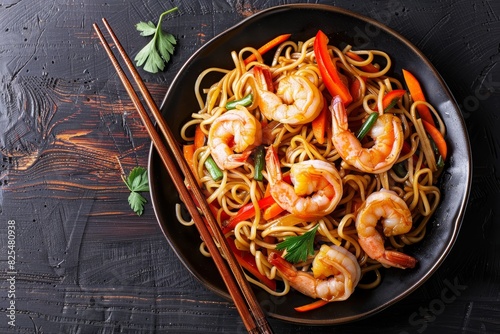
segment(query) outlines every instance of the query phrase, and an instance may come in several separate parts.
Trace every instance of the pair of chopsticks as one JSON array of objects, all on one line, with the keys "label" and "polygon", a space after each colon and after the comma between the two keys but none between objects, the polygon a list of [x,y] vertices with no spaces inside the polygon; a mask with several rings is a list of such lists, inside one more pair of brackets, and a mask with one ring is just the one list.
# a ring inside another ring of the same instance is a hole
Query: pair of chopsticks
[{"label": "pair of chopsticks", "polygon": [[[158,133],[146,110],[98,26],[95,22],[93,27],[106,51],[135,107],[138,111],[152,141],[176,188],[184,202],[220,273],[232,298],[245,326],[249,333],[273,333],[239,264],[234,256],[197,183],[170,129],[166,123],[143,81],[106,19],[101,19],[138,87],[160,130],[163,138]],[[217,245],[218,243],[226,259],[225,261],[219,250]],[[190,192],[184,182],[184,177],[190,186]],[[169,149],[165,146],[163,137],[166,141]],[[198,205],[201,210],[201,215],[198,209]],[[179,173],[179,167],[182,173]]]}]

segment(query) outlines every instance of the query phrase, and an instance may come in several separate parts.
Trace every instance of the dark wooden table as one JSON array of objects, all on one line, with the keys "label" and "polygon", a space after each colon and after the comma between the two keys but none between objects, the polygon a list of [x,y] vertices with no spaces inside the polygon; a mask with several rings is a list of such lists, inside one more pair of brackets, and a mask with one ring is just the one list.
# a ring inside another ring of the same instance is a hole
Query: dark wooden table
[{"label": "dark wooden table", "polygon": [[[0,333],[172,333],[217,332],[242,333],[244,328],[232,303],[210,292],[188,273],[164,239],[149,200],[141,218],[131,211],[127,202],[128,191],[121,180],[120,164],[126,172],[136,166],[146,166],[150,142],[138,116],[90,26],[105,16],[111,23],[130,55],[135,55],[145,42],[133,26],[141,20],[156,20],[162,11],[178,5],[179,11],[167,19],[164,26],[179,39],[175,54],[164,72],[152,75],[141,72],[156,101],[160,103],[173,77],[190,55],[212,37],[246,17],[267,7],[298,1],[130,1],[110,0],[54,1],[0,0],[0,261]],[[336,5],[379,20],[402,34],[423,51],[444,78],[461,107],[470,135],[474,160],[473,186],[462,230],[452,251],[438,271],[412,295],[367,320],[339,326],[311,328],[270,320],[276,333],[378,332],[391,333],[500,333],[500,231],[498,217],[500,198],[500,120],[500,67],[500,1],[367,1],[315,1]],[[9,226],[15,226],[15,248],[9,236]],[[15,263],[9,262],[8,251],[15,249]]]}]

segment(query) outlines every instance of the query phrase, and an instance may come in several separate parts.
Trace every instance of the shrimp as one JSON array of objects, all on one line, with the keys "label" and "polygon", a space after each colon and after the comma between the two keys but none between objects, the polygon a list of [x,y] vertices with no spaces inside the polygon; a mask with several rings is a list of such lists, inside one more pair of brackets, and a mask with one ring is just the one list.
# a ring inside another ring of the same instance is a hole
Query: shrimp
[{"label": "shrimp", "polygon": [[411,213],[405,201],[394,192],[386,189],[381,190],[370,194],[360,208],[355,219],[355,223],[360,245],[369,257],[383,264],[404,269],[414,267],[416,263],[416,259],[401,252],[385,249],[383,236],[377,231],[376,227],[380,219],[383,229],[384,236],[392,236],[406,233],[412,228],[412,218]]},{"label": "shrimp", "polygon": [[296,216],[305,219],[312,219],[322,217],[331,213],[336,207],[342,197],[343,191],[342,179],[334,165],[328,162],[320,160],[308,160],[293,164],[290,170],[290,174],[293,185],[286,182],[283,179],[277,154],[271,145],[266,152],[266,165],[270,187],[271,196],[275,199],[279,206]]},{"label": "shrimp", "polygon": [[346,111],[340,97],[337,96],[333,98],[330,108],[332,115],[332,142],[337,151],[344,161],[362,171],[369,173],[381,173],[390,169],[397,160],[403,145],[403,134],[401,122],[399,118],[391,114],[384,114],[379,116],[374,125],[368,133],[369,136],[374,139],[374,146],[365,149],[356,137],[348,128],[348,120]]},{"label": "shrimp", "polygon": [[279,81],[276,93],[266,89],[260,88],[258,90],[259,95],[258,104],[259,108],[264,116],[268,119],[273,120],[292,125],[309,123],[318,116],[324,105],[324,99],[321,92],[310,80],[305,77],[296,75],[289,75]]},{"label": "shrimp", "polygon": [[251,149],[261,144],[262,138],[262,131],[260,122],[244,107],[240,106],[236,109],[228,111],[215,119],[209,130],[208,139],[208,145],[212,156],[217,165],[223,170],[236,168],[244,164],[251,152]]},{"label": "shrimp", "polygon": [[267,260],[278,269],[283,278],[287,280],[291,287],[308,296],[314,298],[320,298],[329,302],[346,300],[352,294],[360,279],[361,275],[361,269],[355,256],[350,252],[342,247],[334,245],[322,245],[312,264],[312,274],[304,271],[299,271],[276,252],[271,252]]}]

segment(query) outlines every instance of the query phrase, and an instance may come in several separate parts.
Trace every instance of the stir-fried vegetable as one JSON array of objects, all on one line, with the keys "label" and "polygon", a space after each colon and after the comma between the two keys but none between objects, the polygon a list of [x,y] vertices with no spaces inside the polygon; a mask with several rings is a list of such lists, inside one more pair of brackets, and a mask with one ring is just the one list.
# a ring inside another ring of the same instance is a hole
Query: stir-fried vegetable
[{"label": "stir-fried vegetable", "polygon": [[386,112],[392,108],[393,108],[406,92],[406,90],[400,89],[396,89],[398,90],[393,90],[384,95],[384,96],[382,100],[383,111]]},{"label": "stir-fried vegetable", "polygon": [[[425,102],[426,100],[422,89],[419,82],[416,78],[412,73],[408,71],[403,69],[403,76],[413,101],[416,102],[420,101]],[[426,121],[430,124],[435,127],[435,123],[432,117],[431,112],[427,106],[423,104],[421,104],[416,107],[419,114],[422,119]]]},{"label": "stir-fried vegetable", "polygon": [[316,36],[313,47],[316,59],[321,76],[326,88],[332,96],[339,95],[345,106],[352,102],[352,97],[349,90],[340,77],[335,64],[330,57],[328,50],[328,38],[320,29]]},{"label": "stir-fried vegetable", "polygon": [[270,289],[274,291],[276,290],[276,281],[270,279],[265,275],[261,274],[257,266],[255,258],[250,252],[242,251],[237,248],[235,242],[233,238],[227,238],[228,245],[235,256],[239,264],[251,274]]},{"label": "stir-fried vegetable", "polygon": [[263,176],[262,172],[264,168],[265,162],[265,150],[263,145],[259,145],[255,150],[254,154],[254,158],[255,166],[254,165],[255,170],[254,175],[254,179],[257,181],[261,181],[263,180]]},{"label": "stir-fried vegetable", "polygon": [[[291,34],[284,34],[276,37],[271,40],[259,48],[258,49],[259,55],[263,55],[275,47],[279,45],[284,42],[290,38]],[[252,54],[244,60],[244,63],[247,64],[257,59],[257,56],[254,54]]]},{"label": "stir-fried vegetable", "polygon": [[361,141],[370,130],[373,126],[377,120],[379,115],[377,112],[374,112],[369,115],[358,131],[356,135],[356,137]]},{"label": "stir-fried vegetable", "polygon": [[249,94],[247,95],[241,99],[229,102],[225,106],[227,110],[235,109],[238,105],[247,107],[251,105],[253,101],[253,95],[251,94]]},{"label": "stir-fried vegetable", "polygon": [[[366,65],[360,66],[361,70],[362,70],[365,72],[371,73],[375,73],[379,71],[379,69],[372,64],[371,63]],[[346,52],[346,54],[347,56],[356,61],[361,62],[366,61],[362,57],[355,53],[350,51]]]},{"label": "stir-fried vegetable", "polygon": [[446,160],[447,156],[447,145],[445,140],[443,136],[439,130],[434,126],[427,122],[428,121],[423,120],[422,123],[425,129],[432,139],[436,145],[440,155],[442,156],[443,160]]},{"label": "stir-fried vegetable", "polygon": [[[229,232],[240,222],[254,217],[256,213],[254,204],[249,202],[248,204],[240,208],[236,215],[232,216],[227,223],[223,228],[223,232],[224,234]],[[276,202],[272,196],[267,196],[258,201],[257,205],[259,209],[263,210],[271,205]]]},{"label": "stir-fried vegetable", "polygon": [[324,107],[323,108],[319,115],[312,121],[312,128],[313,134],[315,138],[319,144],[323,144],[325,143],[326,133],[328,122],[328,109],[327,104],[325,99]]},{"label": "stir-fried vegetable", "polygon": [[302,306],[296,307],[293,309],[299,312],[307,312],[316,309],[325,305],[328,304],[328,301],[327,301],[320,299],[313,302]]},{"label": "stir-fried vegetable", "polygon": [[205,167],[214,181],[218,181],[223,178],[223,173],[210,155],[205,161]]}]

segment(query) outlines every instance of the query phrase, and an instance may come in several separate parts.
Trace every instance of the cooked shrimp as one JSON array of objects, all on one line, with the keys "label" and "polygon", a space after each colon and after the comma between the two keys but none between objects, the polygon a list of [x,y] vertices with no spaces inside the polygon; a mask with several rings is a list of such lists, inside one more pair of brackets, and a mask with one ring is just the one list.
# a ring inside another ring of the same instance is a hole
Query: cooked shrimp
[{"label": "cooked shrimp", "polygon": [[291,287],[304,294],[313,298],[320,298],[328,302],[345,300],[352,294],[360,279],[361,275],[361,270],[356,258],[354,255],[344,248],[336,245],[322,245],[319,252],[313,260],[312,269],[312,274],[304,271],[299,271],[276,252],[272,252],[267,259],[281,273],[282,277],[288,281]]},{"label": "cooked shrimp", "polygon": [[362,171],[369,173],[380,173],[389,170],[397,160],[403,145],[403,135],[401,122],[399,118],[391,114],[384,114],[378,117],[374,125],[367,134],[374,140],[374,145],[369,148],[365,148],[356,137],[348,128],[348,119],[346,111],[340,97],[337,96],[333,98],[330,109],[332,114],[332,142],[337,151],[344,161]]},{"label": "cooked shrimp", "polygon": [[279,81],[276,93],[265,89],[259,89],[259,97],[258,102],[259,108],[264,116],[268,119],[276,120],[282,123],[293,124],[302,124],[310,122],[318,116],[323,107],[324,101],[321,91],[306,77],[295,75],[290,75]]},{"label": "cooked shrimp", "polygon": [[370,194],[359,210],[356,219],[356,228],[358,235],[360,245],[370,258],[378,261],[383,264],[400,268],[413,268],[416,263],[416,259],[410,256],[400,252],[391,250],[386,250],[384,246],[384,238],[376,229],[377,225],[380,219],[383,229],[384,236],[392,236],[406,233],[412,228],[412,218],[411,213],[405,201],[394,192],[386,189],[381,190]]},{"label": "cooked shrimp", "polygon": [[337,170],[334,165],[328,162],[319,160],[308,160],[293,164],[290,170],[290,174],[293,185],[286,182],[283,179],[277,154],[271,145],[266,153],[266,165],[270,187],[270,193],[278,204],[284,209],[296,216],[301,218],[308,219],[318,218],[330,214],[336,207],[342,197],[343,191],[342,180]]},{"label": "cooked shrimp", "polygon": [[261,144],[262,137],[261,124],[245,107],[239,107],[236,109],[228,111],[215,119],[210,128],[208,138],[208,144],[213,158],[217,165],[222,169],[233,169],[243,165],[251,152],[251,149]]}]

